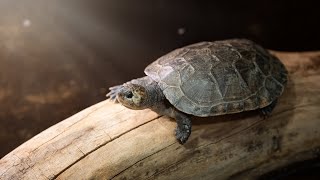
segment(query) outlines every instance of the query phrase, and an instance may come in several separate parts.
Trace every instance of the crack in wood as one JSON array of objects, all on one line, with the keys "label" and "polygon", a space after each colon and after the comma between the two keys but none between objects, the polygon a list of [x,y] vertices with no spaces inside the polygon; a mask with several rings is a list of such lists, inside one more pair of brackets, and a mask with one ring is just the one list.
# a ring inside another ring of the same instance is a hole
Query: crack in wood
[{"label": "crack in wood", "polygon": [[150,154],[143,158],[137,161],[131,165],[127,167],[112,177],[111,176],[110,180],[115,178],[123,173],[127,170],[129,169],[140,162],[141,162],[158,153],[173,145],[174,144],[178,143],[177,142],[173,142],[175,143],[172,143],[168,145],[163,148],[162,148],[155,152]]},{"label": "crack in wood", "polygon": [[96,111],[104,107],[99,107],[92,110],[92,111],[85,116],[80,119],[74,123],[65,128],[64,130],[53,137],[47,141],[43,143],[36,148],[30,152],[30,154],[34,152],[47,143],[51,141],[57,137],[64,133],[68,130],[73,126],[80,122],[88,117]]},{"label": "crack in wood", "polygon": [[89,155],[102,147],[115,140],[119,138],[125,134],[129,133],[129,132],[134,130],[140,127],[157,119],[162,116],[157,116],[157,117],[145,122],[144,123],[137,126],[120,134],[117,136],[116,136],[112,139],[98,146],[82,156],[78,159],[72,163],[68,166],[63,169],[52,178],[55,179],[57,178],[63,173],[77,163]]}]

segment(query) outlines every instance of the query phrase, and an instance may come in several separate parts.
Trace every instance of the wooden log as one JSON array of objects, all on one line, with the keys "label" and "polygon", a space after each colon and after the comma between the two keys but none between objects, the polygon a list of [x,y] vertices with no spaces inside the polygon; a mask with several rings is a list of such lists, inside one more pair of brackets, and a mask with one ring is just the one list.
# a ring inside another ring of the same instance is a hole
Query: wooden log
[{"label": "wooden log", "polygon": [[120,105],[105,101],[92,106],[57,124],[37,135],[8,154],[0,160],[0,179],[180,179],[215,179],[240,178],[254,179],[272,170],[300,161],[320,157],[320,51],[299,53],[272,52],[284,62],[290,73],[287,87],[272,115],[267,119],[261,119],[256,111],[223,116],[204,118],[193,118],[193,131],[186,145],[181,145],[174,139],[174,130],[176,123],[167,117],[162,117],[149,110],[136,111],[125,108]]}]

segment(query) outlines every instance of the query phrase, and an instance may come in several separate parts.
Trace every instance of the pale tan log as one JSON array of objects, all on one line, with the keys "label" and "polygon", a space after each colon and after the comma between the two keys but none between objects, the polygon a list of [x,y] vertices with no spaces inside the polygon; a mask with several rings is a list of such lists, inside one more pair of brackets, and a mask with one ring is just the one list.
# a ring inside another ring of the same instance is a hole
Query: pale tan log
[{"label": "pale tan log", "polygon": [[178,144],[174,137],[175,122],[166,117],[160,117],[155,113],[149,110],[135,111],[124,108],[120,105],[105,101],[92,106],[40,133],[11,152],[0,160],[0,179],[141,179],[225,179],[231,177],[253,179],[265,173],[291,163],[313,158],[320,157],[320,52],[291,53],[273,52],[284,62],[290,72],[288,84],[284,93],[270,118],[264,120],[260,118],[257,112],[251,112],[208,118],[193,118],[193,133],[185,145]]}]

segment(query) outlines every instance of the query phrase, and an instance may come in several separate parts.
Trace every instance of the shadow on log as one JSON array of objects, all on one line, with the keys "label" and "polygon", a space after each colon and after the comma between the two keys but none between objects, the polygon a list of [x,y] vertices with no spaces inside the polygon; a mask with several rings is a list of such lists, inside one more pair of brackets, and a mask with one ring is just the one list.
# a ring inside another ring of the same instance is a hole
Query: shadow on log
[{"label": "shadow on log", "polygon": [[231,177],[235,179],[255,179],[268,172],[295,162],[320,157],[320,52],[292,53],[272,52],[283,61],[290,73],[287,87],[278,104],[270,117],[264,120],[260,118],[258,113],[253,111],[231,115],[205,118],[193,118],[193,131],[187,143],[182,146],[175,139],[174,134],[175,122],[166,117],[161,117],[150,110],[134,111],[108,101],[104,101],[88,108],[40,133],[11,152],[0,160],[0,179],[180,179],[226,179]]}]

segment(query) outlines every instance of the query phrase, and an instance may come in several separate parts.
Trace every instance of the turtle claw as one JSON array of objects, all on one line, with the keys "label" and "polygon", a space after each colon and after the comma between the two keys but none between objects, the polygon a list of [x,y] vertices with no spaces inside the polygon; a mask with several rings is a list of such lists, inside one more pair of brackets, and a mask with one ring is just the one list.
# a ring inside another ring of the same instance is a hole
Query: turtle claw
[{"label": "turtle claw", "polygon": [[268,118],[271,114],[272,110],[273,110],[277,103],[277,100],[273,100],[275,101],[273,102],[269,105],[265,107],[260,109],[260,117],[264,119]]},{"label": "turtle claw", "polygon": [[107,94],[106,95],[107,98],[116,103],[118,103],[118,101],[116,97],[117,97],[117,95],[123,87],[123,85],[116,85],[118,86],[114,86],[109,88],[110,92]]}]

